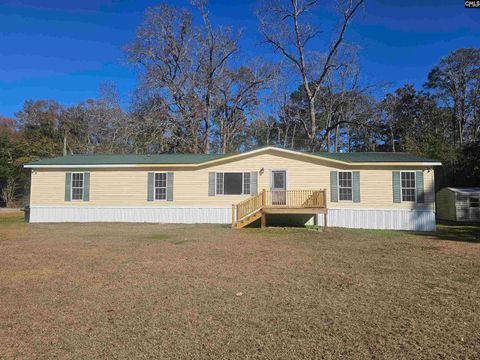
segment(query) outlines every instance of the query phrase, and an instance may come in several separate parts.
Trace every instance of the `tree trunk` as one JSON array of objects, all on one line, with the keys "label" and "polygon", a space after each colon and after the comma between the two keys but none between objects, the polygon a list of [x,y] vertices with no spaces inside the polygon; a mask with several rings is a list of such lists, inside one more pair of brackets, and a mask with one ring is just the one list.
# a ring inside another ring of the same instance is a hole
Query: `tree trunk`
[{"label": "tree trunk", "polygon": [[391,138],[392,148],[392,152],[396,152],[395,141],[394,133],[393,128],[394,127],[390,127]]},{"label": "tree trunk", "polygon": [[286,148],[287,148],[288,144],[287,146],[288,140],[288,136],[290,125],[288,124],[285,130],[285,132],[283,142],[283,147]]},{"label": "tree trunk", "polygon": [[67,154],[67,135],[66,130],[64,130],[63,143],[63,156],[66,156]]},{"label": "tree trunk", "polygon": [[205,140],[204,153],[207,154],[210,152],[210,130],[211,132],[209,119],[210,117],[210,103],[209,96],[207,96],[208,98],[206,108],[206,117],[204,121],[205,129]]},{"label": "tree trunk", "polygon": [[350,131],[350,127],[347,127],[347,148],[348,152],[351,152],[351,142]]},{"label": "tree trunk", "polygon": [[335,132],[335,137],[334,148],[334,152],[338,152],[338,146],[339,130],[339,125],[337,125]]},{"label": "tree trunk", "polygon": [[226,142],[227,144],[226,134],[223,138],[222,143],[222,148],[221,150],[222,154],[226,154],[227,150],[227,146]]},{"label": "tree trunk", "polygon": [[326,133],[326,150],[327,152],[331,152],[331,143],[330,134],[330,130],[327,130]]},{"label": "tree trunk", "polygon": [[296,130],[296,123],[293,128],[291,140],[291,149],[294,149],[294,141]]},{"label": "tree trunk", "polygon": [[[315,98],[310,96],[309,97],[309,106],[310,126],[310,132],[311,133],[307,134],[310,142],[310,147],[312,151],[314,150],[316,134],[316,121],[315,102]],[[307,94],[311,92],[307,91]]]}]

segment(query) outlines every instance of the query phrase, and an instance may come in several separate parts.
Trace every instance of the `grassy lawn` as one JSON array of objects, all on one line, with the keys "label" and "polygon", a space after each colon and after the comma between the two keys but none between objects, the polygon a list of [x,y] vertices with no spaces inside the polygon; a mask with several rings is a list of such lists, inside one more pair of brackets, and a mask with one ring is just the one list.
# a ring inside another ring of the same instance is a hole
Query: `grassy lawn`
[{"label": "grassy lawn", "polygon": [[437,233],[421,234],[387,231],[328,229],[324,232],[301,229],[256,229],[234,230],[224,226],[208,226],[137,224],[24,224],[16,213],[0,216],[0,358],[158,358],[251,358],[274,359],[305,358],[457,358],[480,358],[480,247],[478,226],[456,227],[442,225]]}]

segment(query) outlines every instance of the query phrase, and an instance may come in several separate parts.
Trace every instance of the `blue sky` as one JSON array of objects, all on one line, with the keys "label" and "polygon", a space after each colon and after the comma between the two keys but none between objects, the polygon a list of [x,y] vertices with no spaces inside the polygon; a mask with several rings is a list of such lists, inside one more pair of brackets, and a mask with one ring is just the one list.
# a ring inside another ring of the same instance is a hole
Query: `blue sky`
[{"label": "blue sky", "polygon": [[[25,99],[54,99],[68,106],[88,98],[97,97],[99,84],[106,81],[116,81],[124,106],[128,107],[129,97],[136,85],[135,71],[126,62],[121,47],[133,39],[136,27],[141,23],[145,8],[159,2],[143,0],[84,0],[80,1],[58,0],[0,0],[0,115],[11,116],[22,107]],[[472,47],[480,45],[480,9],[465,9],[462,0],[396,0],[366,0],[365,8],[358,15],[347,36],[347,41],[360,46],[359,56],[363,79],[366,84],[387,83],[387,90],[392,90],[406,83],[412,83],[419,87],[423,84],[430,69],[442,57],[458,47]],[[254,11],[258,1],[227,1],[211,0],[209,6],[214,22],[243,28],[242,50],[244,56],[269,54],[271,50],[260,43]],[[331,13],[319,10],[317,17],[327,24],[331,21]],[[180,6],[188,6],[188,0],[170,2]]]}]

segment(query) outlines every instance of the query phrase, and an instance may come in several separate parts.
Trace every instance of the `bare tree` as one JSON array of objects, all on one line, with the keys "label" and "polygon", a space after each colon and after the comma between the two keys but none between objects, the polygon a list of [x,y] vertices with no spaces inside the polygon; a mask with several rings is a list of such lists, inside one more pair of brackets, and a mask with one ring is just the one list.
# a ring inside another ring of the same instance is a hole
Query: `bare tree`
[{"label": "bare tree", "polygon": [[184,127],[190,143],[188,148],[193,153],[203,152],[201,128],[199,122],[201,118],[201,104],[195,89],[195,79],[199,71],[199,65],[196,58],[195,31],[192,22],[192,14],[186,10],[173,8],[165,3],[146,9],[144,21],[138,28],[136,38],[126,49],[130,61],[140,67],[142,83],[140,87],[151,93],[156,90],[156,95],[163,98],[170,117],[176,121],[179,126]]},{"label": "bare tree", "polygon": [[99,90],[101,96],[97,99],[88,99],[65,110],[62,118],[69,135],[68,149],[73,153],[125,152],[127,149],[129,116],[121,108],[116,86],[114,83],[102,83]]},{"label": "bare tree", "polygon": [[226,70],[222,80],[217,85],[220,101],[218,109],[215,115],[216,120],[220,151],[224,153],[232,151],[238,136],[245,133],[245,127],[247,123],[247,115],[253,112],[259,101],[259,92],[265,88],[276,72],[272,67],[258,63],[245,67],[241,67],[237,70]]},{"label": "bare tree", "polygon": [[357,95],[367,89],[360,89],[358,84],[359,74],[359,69],[357,65],[355,53],[350,51],[345,56],[350,60],[339,61],[341,64],[335,72],[329,72],[325,77],[324,86],[321,88],[321,92],[317,100],[317,104],[321,109],[325,122],[324,142],[326,146],[326,151],[331,151],[332,131],[334,135],[333,151],[337,152],[339,148],[339,135],[342,127],[353,120],[348,116],[349,110],[354,108],[352,103],[356,101]]},{"label": "bare tree", "polygon": [[214,98],[216,93],[217,82],[221,80],[223,73],[228,62],[238,50],[238,40],[240,36],[240,32],[234,33],[232,29],[224,26],[214,27],[209,18],[209,13],[207,9],[207,0],[192,0],[192,2],[199,10],[203,21],[203,25],[197,33],[197,38],[199,42],[199,54],[198,54],[200,74],[197,78],[197,86],[198,90],[202,95],[204,115],[203,119],[205,131],[204,142],[204,152],[208,154],[210,150],[211,130],[211,117]]},{"label": "bare tree", "polygon": [[202,20],[201,25],[194,26],[192,13],[186,10],[174,8],[165,3],[148,9],[143,24],[138,28],[136,40],[127,47],[130,61],[140,66],[143,82],[142,86],[149,92],[157,89],[157,95],[165,99],[169,116],[186,129],[186,133],[191,143],[188,149],[196,153],[201,152],[207,153],[211,150],[212,115],[219,101],[217,89],[229,62],[237,51],[240,32],[235,32],[230,27],[220,26],[213,26],[210,20],[206,0],[192,0],[192,4],[198,9]]},{"label": "bare tree", "polygon": [[471,139],[465,139],[465,132],[470,127],[477,131],[473,131],[476,137],[478,129],[478,105],[480,94],[480,49],[476,48],[461,48],[452,52],[447,56],[441,59],[440,64],[432,69],[428,76],[426,87],[436,91],[437,97],[443,101],[447,107],[450,107],[452,111],[452,128],[454,136],[454,140],[460,147],[463,146],[465,141]]},{"label": "bare tree", "polygon": [[362,4],[364,0],[341,0],[338,4],[338,9],[341,14],[341,19],[338,30],[326,51],[321,57],[315,56],[315,53],[307,51],[307,47],[313,39],[317,38],[320,33],[319,29],[308,21],[303,22],[318,4],[319,0],[268,0],[258,14],[260,22],[260,30],[266,42],[272,46],[274,50],[280,52],[283,56],[296,70],[300,76],[308,100],[309,118],[309,123],[304,123],[304,129],[307,134],[312,150],[315,146],[318,126],[316,116],[315,101],[325,79],[329,72],[339,67],[335,60],[345,36],[346,31],[353,17]]},{"label": "bare tree", "polygon": [[134,153],[165,153],[188,152],[191,142],[188,134],[183,133],[186,129],[178,124],[169,114],[169,110],[164,98],[155,94],[137,91],[134,95],[134,98],[129,126],[129,142],[133,147]]}]

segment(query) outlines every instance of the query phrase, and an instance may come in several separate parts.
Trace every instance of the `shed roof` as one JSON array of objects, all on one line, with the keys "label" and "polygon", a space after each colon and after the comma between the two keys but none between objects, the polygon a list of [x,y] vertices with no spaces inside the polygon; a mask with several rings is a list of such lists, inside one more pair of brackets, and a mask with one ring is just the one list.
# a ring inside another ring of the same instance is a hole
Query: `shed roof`
[{"label": "shed roof", "polygon": [[480,187],[448,187],[448,189],[454,192],[461,193],[469,193],[467,194],[476,193],[480,193]]}]

